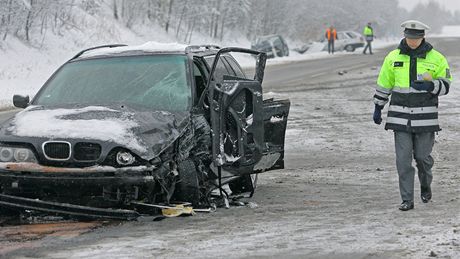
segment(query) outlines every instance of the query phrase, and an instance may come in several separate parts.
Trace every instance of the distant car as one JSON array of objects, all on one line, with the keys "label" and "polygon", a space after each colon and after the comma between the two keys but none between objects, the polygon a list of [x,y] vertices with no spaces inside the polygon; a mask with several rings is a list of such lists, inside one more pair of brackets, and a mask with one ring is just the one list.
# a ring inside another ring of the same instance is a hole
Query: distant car
[{"label": "distant car", "polygon": [[[343,51],[352,52],[356,50],[357,48],[364,47],[364,39],[362,35],[356,32],[352,31],[338,31],[337,34],[337,39],[334,46],[336,51]],[[311,42],[293,50],[297,51],[301,54],[308,52],[309,53],[323,51],[327,51],[328,49],[327,41],[324,38],[319,41],[315,42]]]},{"label": "distant car", "polygon": [[[356,48],[363,47],[364,47],[364,39],[362,35],[360,33],[352,31],[338,31],[337,34],[337,39],[335,43],[335,50],[337,51],[341,51],[354,52]],[[327,50],[327,44],[325,44],[325,46],[324,50]]]},{"label": "distant car", "polygon": [[266,53],[268,58],[280,57],[289,56],[289,49],[287,44],[283,37],[279,35],[269,35],[265,36],[262,36],[256,39],[253,43],[251,47],[251,49]]},{"label": "distant car", "polygon": [[310,49],[312,44],[314,43],[310,42],[308,43],[303,45],[299,47],[292,49],[295,51],[301,54],[305,53],[306,52]]},{"label": "distant car", "polygon": [[[15,106],[24,109],[9,120],[0,125],[0,207],[53,213],[93,218],[134,219],[144,210],[150,210],[157,205],[181,202],[187,202],[199,207],[213,207],[230,195],[253,194],[255,187],[252,175],[284,167],[284,141],[290,102],[286,100],[263,99],[262,83],[266,58],[264,53],[242,48],[220,48],[213,46],[189,46],[173,44],[145,44],[140,46],[108,45],[83,50],[57,70],[33,98],[15,95],[13,101]],[[248,79],[240,66],[230,53],[254,54],[258,59],[255,76]],[[221,187],[228,183],[231,193]],[[221,191],[219,196],[214,195],[215,191]]]}]

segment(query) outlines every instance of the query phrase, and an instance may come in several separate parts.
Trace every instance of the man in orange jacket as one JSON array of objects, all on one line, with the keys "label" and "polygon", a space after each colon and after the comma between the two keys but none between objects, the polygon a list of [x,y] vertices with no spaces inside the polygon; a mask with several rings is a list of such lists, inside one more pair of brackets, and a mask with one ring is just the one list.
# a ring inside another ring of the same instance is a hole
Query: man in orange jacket
[{"label": "man in orange jacket", "polygon": [[325,36],[328,41],[328,53],[331,54],[331,53],[334,54],[334,43],[337,38],[337,33],[335,28],[331,25],[326,31],[326,32]]}]

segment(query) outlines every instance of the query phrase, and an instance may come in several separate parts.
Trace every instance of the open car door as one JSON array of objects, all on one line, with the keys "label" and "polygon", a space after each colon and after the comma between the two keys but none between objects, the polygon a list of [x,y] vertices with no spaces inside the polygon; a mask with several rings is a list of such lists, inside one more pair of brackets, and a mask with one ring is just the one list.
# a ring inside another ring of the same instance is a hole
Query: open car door
[{"label": "open car door", "polygon": [[[213,163],[219,170],[223,168],[234,175],[240,175],[263,172],[272,169],[284,168],[284,139],[288,114],[290,104],[288,100],[280,101],[268,100],[264,101],[262,95],[262,84],[266,60],[266,54],[254,50],[238,48],[222,48],[216,55],[211,70],[208,84],[211,128],[212,128],[212,143]],[[216,80],[214,74],[218,62],[222,55],[231,52],[247,53],[256,56],[256,67],[254,79],[225,76],[220,80]]]}]

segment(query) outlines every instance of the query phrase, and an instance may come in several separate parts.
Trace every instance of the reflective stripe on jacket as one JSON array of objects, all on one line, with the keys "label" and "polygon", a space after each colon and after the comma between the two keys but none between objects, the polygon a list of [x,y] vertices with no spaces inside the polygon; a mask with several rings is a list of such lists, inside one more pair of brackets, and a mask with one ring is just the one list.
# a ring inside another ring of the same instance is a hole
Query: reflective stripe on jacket
[{"label": "reflective stripe on jacket", "polygon": [[[429,43],[423,42],[423,45],[415,50],[408,50],[407,44],[403,39],[399,48],[389,53],[385,59],[380,72],[377,83],[378,85],[374,97],[374,103],[380,106],[384,106],[388,101],[391,94],[391,99],[385,129],[410,132],[432,132],[440,130],[438,119],[438,96],[449,93],[450,83],[452,79],[449,66],[445,57],[440,53],[432,48]],[[421,80],[423,76],[428,77],[428,75],[433,78],[434,90],[430,92],[424,91],[419,91],[410,87],[411,83],[416,80]]]}]

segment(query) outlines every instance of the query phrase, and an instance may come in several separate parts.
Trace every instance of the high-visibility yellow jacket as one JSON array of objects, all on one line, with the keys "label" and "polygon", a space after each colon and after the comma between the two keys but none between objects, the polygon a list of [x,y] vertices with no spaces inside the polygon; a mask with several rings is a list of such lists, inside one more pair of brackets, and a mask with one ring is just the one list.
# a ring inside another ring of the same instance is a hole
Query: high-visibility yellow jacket
[{"label": "high-visibility yellow jacket", "polygon": [[369,26],[368,25],[364,27],[363,35],[365,36],[369,36],[373,35],[373,29]]},{"label": "high-visibility yellow jacket", "polygon": [[[437,51],[428,43],[423,41],[421,46],[415,50],[410,49],[403,38],[398,49],[392,51],[387,55],[381,68],[374,97],[374,103],[380,106],[384,106],[388,102],[391,94],[391,99],[385,129],[410,132],[432,132],[440,130],[438,119],[438,96],[448,94],[452,78],[447,60],[442,54]],[[434,90],[430,92],[424,91],[418,91],[410,86],[416,80],[421,80],[423,79],[432,79],[434,84]]]},{"label": "high-visibility yellow jacket", "polygon": [[369,26],[367,25],[364,27],[363,34],[365,37],[367,41],[372,41],[373,39],[373,29]]}]

